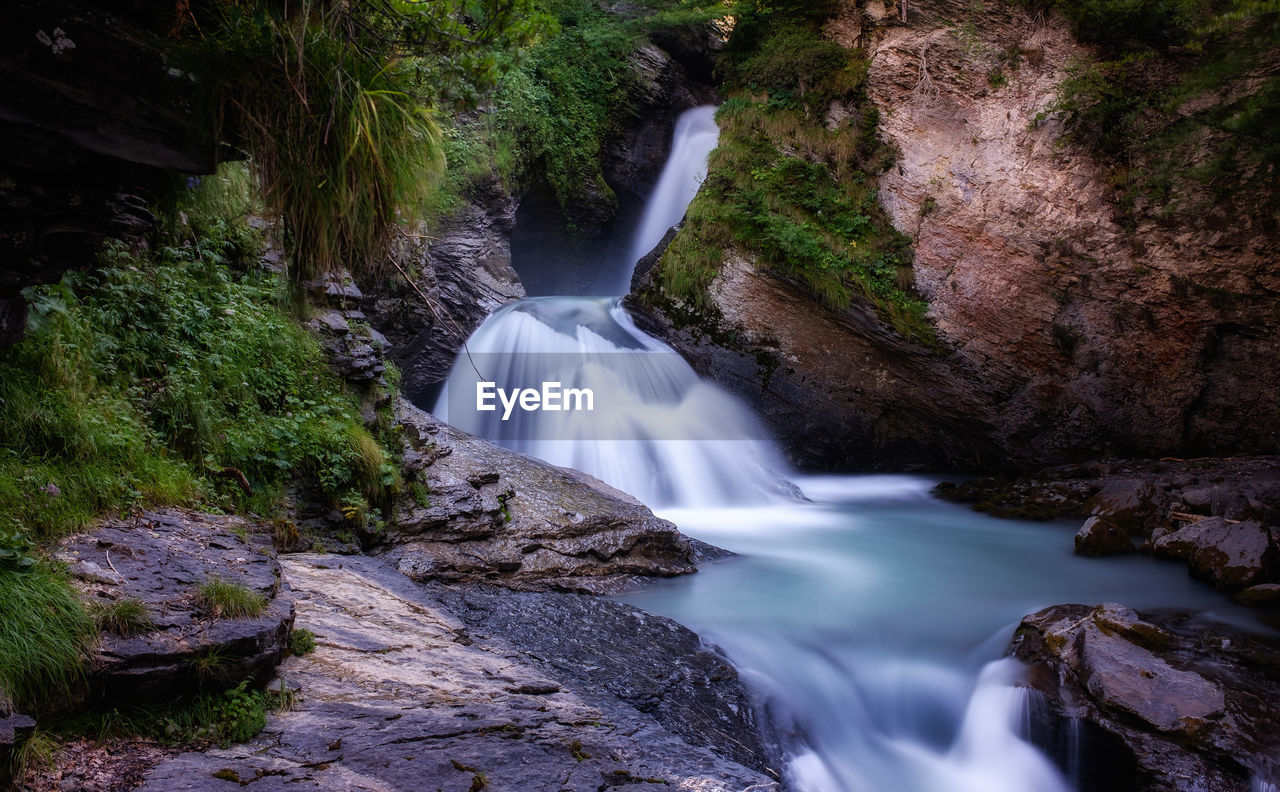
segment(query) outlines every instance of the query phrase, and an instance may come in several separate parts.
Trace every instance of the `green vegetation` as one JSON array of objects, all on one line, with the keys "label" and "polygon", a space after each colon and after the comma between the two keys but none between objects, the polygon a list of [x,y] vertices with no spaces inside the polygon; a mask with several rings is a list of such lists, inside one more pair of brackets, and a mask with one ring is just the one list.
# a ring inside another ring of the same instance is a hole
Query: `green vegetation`
[{"label": "green vegetation", "polygon": [[553,22],[546,34],[523,52],[503,55],[504,74],[480,112],[461,117],[444,135],[444,149],[449,163],[448,176],[433,202],[445,212],[477,185],[498,178],[513,192],[520,192],[543,180],[559,202],[572,228],[587,214],[599,211],[599,200],[616,201],[604,179],[600,164],[604,145],[638,121],[632,109],[639,82],[628,60],[655,30],[675,28],[725,15],[724,5],[706,1],[641,0],[628,9],[611,10],[592,0],[541,0],[538,4]]},{"label": "green vegetation", "polygon": [[84,677],[88,651],[95,637],[94,623],[86,612],[77,593],[63,574],[42,562],[22,570],[0,567],[0,699],[7,697],[20,707],[26,707],[67,694]]},{"label": "green vegetation", "polygon": [[1243,211],[1269,213],[1271,225],[1280,206],[1280,77],[1272,68],[1280,42],[1280,6],[1259,0],[1122,0],[1046,0],[1071,20],[1081,38],[1099,46],[1099,57],[1074,64],[1049,111],[1063,112],[1078,138],[1095,144],[1116,163],[1115,183],[1124,204],[1131,209],[1140,203],[1156,206],[1165,215],[1180,208],[1200,210],[1215,202],[1235,202]]},{"label": "green vegetation", "polygon": [[241,584],[213,576],[197,587],[196,594],[196,603],[214,618],[251,618],[260,615],[266,607],[267,601],[265,597]]},{"label": "green vegetation", "polygon": [[124,637],[153,630],[154,626],[145,603],[135,597],[128,597],[109,603],[94,603],[89,609],[98,630]]},{"label": "green vegetation", "polygon": [[252,738],[265,726],[267,713],[275,708],[286,694],[271,689],[255,690],[250,687],[250,680],[243,680],[236,686],[218,693],[199,695],[153,705],[119,708],[77,716],[57,725],[60,732],[96,737],[135,735],[148,737],[170,744],[183,744],[198,747],[215,743],[222,747]]},{"label": "green vegetation", "polygon": [[167,47],[172,58],[198,76],[210,92],[225,139],[236,140],[250,156],[267,210],[282,221],[295,281],[343,266],[354,272],[378,270],[397,225],[417,213],[443,165],[441,139],[434,110],[471,103],[498,77],[498,54],[530,39],[541,28],[542,15],[532,14],[530,0],[442,0],[425,4],[383,0],[359,4],[303,1],[287,4],[222,0],[188,8]]},{"label": "green vegetation", "polygon": [[316,642],[314,633],[304,628],[296,628],[291,633],[289,639],[289,651],[296,656],[302,656],[313,652],[316,648]]},{"label": "green vegetation", "polygon": [[[708,177],[688,212],[686,223],[660,262],[657,281],[667,297],[681,300],[698,310],[706,308],[706,289],[721,266],[723,251],[736,248],[764,267],[807,288],[833,310],[847,309],[855,298],[869,301],[883,319],[907,339],[930,344],[936,336],[924,317],[927,306],[912,290],[910,239],[894,230],[877,202],[875,176],[891,164],[892,154],[876,137],[878,113],[865,95],[866,60],[821,36],[821,26],[830,9],[811,5],[746,2],[731,43],[724,84],[729,97],[716,116],[721,128],[720,145],[711,157]],[[832,106],[843,108],[831,124],[826,119]]]},{"label": "green vegetation", "polygon": [[[186,225],[175,220],[149,252],[108,243],[95,273],[70,273],[59,286],[30,290],[32,315],[27,338],[0,356],[0,532],[28,531],[39,540],[84,527],[105,510],[193,502],[269,513],[288,481],[306,483],[322,501],[359,503],[363,511],[383,502],[400,481],[394,461],[363,426],[356,399],[328,369],[318,343],[279,307],[277,281],[256,265],[262,243],[242,218],[219,218],[201,204],[207,192],[221,202],[236,173],[207,179],[172,212],[188,217]],[[237,485],[238,474],[244,474],[250,492]]]}]

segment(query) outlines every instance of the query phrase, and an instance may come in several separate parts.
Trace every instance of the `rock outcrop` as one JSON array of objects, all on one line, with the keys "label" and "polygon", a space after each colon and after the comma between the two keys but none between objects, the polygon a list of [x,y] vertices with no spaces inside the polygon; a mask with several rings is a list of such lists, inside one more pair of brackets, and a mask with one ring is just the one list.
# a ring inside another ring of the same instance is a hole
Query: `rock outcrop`
[{"label": "rock outcrop", "polygon": [[[1280,283],[1273,264],[1280,252],[1280,233],[1246,210],[1247,196],[1200,212],[1164,216],[1161,206],[1121,205],[1123,172],[1069,134],[1051,106],[1072,64],[1093,54],[1074,39],[1065,18],[1038,8],[942,0],[905,3],[841,3],[827,36],[869,57],[868,96],[880,115],[879,136],[897,152],[895,163],[879,177],[879,199],[895,228],[914,239],[914,286],[928,302],[942,350],[913,349],[865,311],[829,312],[817,298],[731,254],[709,290],[710,309],[691,316],[679,306],[648,299],[655,329],[692,358],[700,371],[743,395],[764,414],[798,459],[849,468],[920,466],[962,468],[1038,467],[1106,455],[1137,456],[1275,453],[1280,446],[1280,367]],[[810,404],[817,416],[796,420],[797,406]],[[833,106],[827,122],[849,115],[848,108]]]},{"label": "rock outcrop", "polygon": [[132,237],[148,231],[155,219],[146,206],[173,182],[172,172],[207,173],[214,169],[216,146],[211,123],[194,112],[195,82],[191,76],[170,67],[148,43],[164,32],[153,27],[172,19],[174,4],[151,0],[133,3],[94,4],[75,0],[14,0],[5,4],[0,43],[0,341],[14,340],[26,315],[17,292],[27,285],[56,281],[64,270],[88,265],[99,243],[106,237]]},{"label": "rock outcrop", "polygon": [[348,306],[360,309],[371,327],[389,342],[388,356],[402,372],[401,390],[408,398],[426,406],[435,386],[444,381],[464,341],[497,307],[525,296],[525,290],[511,265],[510,234],[517,202],[492,183],[475,203],[466,204],[423,239],[405,241],[395,255],[404,274],[393,269],[383,281],[363,283],[364,291]]},{"label": "rock outcrop", "polygon": [[[93,705],[165,701],[201,690],[218,690],[250,677],[265,684],[283,656],[294,617],[292,596],[283,588],[268,529],[242,518],[169,509],[141,513],[134,520],[111,520],[92,531],[64,539],[56,554],[82,586],[91,607],[106,608],[128,600],[142,604],[148,621],[126,635],[105,631],[99,643],[89,690]],[[211,612],[197,597],[198,587],[214,578],[246,588],[263,599],[265,606],[258,616],[230,619]]]},{"label": "rock outcrop", "polygon": [[641,576],[670,576],[695,572],[693,545],[669,522],[656,517],[642,503],[586,474],[526,457],[451,427],[402,401],[397,412],[407,447],[404,464],[413,477],[397,504],[393,531],[388,534],[389,552],[402,572],[418,580],[489,580],[516,587],[599,592],[617,590]]},{"label": "rock outcrop", "polygon": [[1280,461],[1273,457],[1208,460],[1111,461],[1046,469],[1032,477],[1020,479],[980,478],[960,485],[940,484],[937,493],[999,516],[1026,518],[1086,517],[1076,537],[1076,552],[1083,555],[1109,555],[1137,550],[1188,564],[1189,573],[1255,607],[1274,607],[1277,603],[1266,587],[1280,583]]},{"label": "rock outcrop", "polygon": [[[778,790],[776,782],[721,755],[705,740],[682,737],[622,699],[578,680],[589,668],[570,675],[537,658],[539,651],[469,627],[446,605],[377,559],[308,555],[284,559],[284,577],[298,596],[299,623],[317,634],[317,651],[285,661],[280,675],[300,691],[293,709],[270,716],[266,729],[250,743],[223,750],[183,754],[153,767],[141,788],[146,792],[190,792],[311,788],[353,790],[466,789],[505,792],[640,790],[661,787],[731,792]],[[645,668],[649,651],[668,658],[696,645],[696,638],[664,619],[663,629],[630,635],[622,642],[605,633],[593,638],[587,623],[545,624],[548,633],[565,635],[608,662]],[[719,711],[727,713],[744,695],[735,685],[710,683],[704,695],[720,698]],[[666,692],[672,700],[685,694],[679,687]],[[481,588],[458,596],[483,596]]]},{"label": "rock outcrop", "polygon": [[1026,617],[1015,633],[1010,652],[1032,666],[1031,685],[1045,695],[1056,718],[1035,724],[1033,739],[1053,745],[1067,718],[1088,725],[1091,735],[1070,771],[1082,776],[1109,776],[1101,789],[1244,792],[1280,782],[1280,738],[1272,727],[1280,715],[1280,689],[1275,642],[1219,625],[1207,625],[1183,618],[1142,616],[1121,605],[1109,604],[1093,608],[1079,605],[1059,605]]}]

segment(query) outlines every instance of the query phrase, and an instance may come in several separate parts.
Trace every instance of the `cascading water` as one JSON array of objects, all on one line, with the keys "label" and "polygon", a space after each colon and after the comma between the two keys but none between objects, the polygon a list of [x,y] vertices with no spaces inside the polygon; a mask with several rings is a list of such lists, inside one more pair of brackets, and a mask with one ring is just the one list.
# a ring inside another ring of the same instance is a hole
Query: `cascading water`
[{"label": "cascading water", "polygon": [[[628,601],[686,623],[725,648],[787,738],[789,780],[802,792],[1063,792],[1071,783],[1026,738],[1029,716],[1028,691],[1018,686],[1019,664],[999,658],[1019,617],[1053,603],[1120,601],[1132,606],[1224,607],[1221,596],[1150,559],[1084,560],[1071,555],[1070,533],[1060,526],[999,521],[928,497],[933,481],[908,477],[842,477],[797,479],[810,500],[800,499],[778,474],[781,464],[754,417],[730,396],[700,379],[671,348],[638,330],[615,298],[549,297],[523,300],[500,309],[472,334],[435,411],[462,428],[527,453],[588,472],[639,497],[690,534],[739,552],[739,559],[629,595]],[[671,155],[632,248],[636,258],[648,251],[682,215],[703,175],[716,135],[711,108],[698,108],[680,118]],[[540,381],[593,390],[596,404],[589,418],[567,412],[503,415],[473,409],[477,381],[531,387]],[[625,291],[634,259],[610,277]]]}]

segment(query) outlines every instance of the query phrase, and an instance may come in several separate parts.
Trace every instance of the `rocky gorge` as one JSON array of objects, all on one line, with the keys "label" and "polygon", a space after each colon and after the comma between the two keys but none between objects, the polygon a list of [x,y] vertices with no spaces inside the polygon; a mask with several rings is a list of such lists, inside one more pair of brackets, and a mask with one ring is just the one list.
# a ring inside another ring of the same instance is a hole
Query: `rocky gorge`
[{"label": "rocky gorge", "polygon": [[[90,602],[143,601],[154,622],[142,634],[103,637],[79,701],[99,706],[193,690],[223,692],[248,677],[281,699],[259,734],[241,744],[185,750],[131,743],[129,781],[87,774],[111,749],[68,753],[33,783],[35,789],[411,789],[553,789],[809,789],[785,768],[797,736],[780,737],[754,668],[741,676],[723,652],[678,623],[604,597],[725,558],[631,496],[589,475],[526,457],[460,431],[424,411],[469,334],[498,307],[526,295],[511,249],[520,220],[546,214],[606,234],[617,198],[588,192],[577,207],[538,207],[548,196],[514,194],[492,180],[435,227],[407,229],[389,274],[335,274],[314,284],[308,329],[322,342],[333,370],[361,397],[364,422],[392,426],[401,488],[377,525],[323,507],[274,521],[177,509],[140,510],[64,540],[56,552]],[[1086,520],[1075,540],[1079,555],[1151,554],[1173,560],[1275,624],[1280,567],[1275,470],[1276,432],[1274,233],[1256,217],[1228,220],[1225,207],[1181,227],[1149,206],[1118,216],[1109,171],[1046,110],[1071,61],[1087,51],[1058,16],[1021,8],[929,2],[906,6],[843,3],[824,29],[830,41],[868,53],[867,95],[879,110],[879,133],[898,153],[877,187],[886,216],[914,244],[913,286],[927,301],[938,345],[902,338],[869,303],[829,311],[800,283],[759,267],[748,251],[730,249],[708,290],[711,309],[699,315],[651,298],[665,244],[639,265],[630,304],[644,329],[670,342],[701,373],[747,399],[805,468],[1021,472],[1071,460],[1090,460],[1025,479],[963,482],[948,494],[992,513]],[[1025,617],[1007,651],[1030,668],[1026,683],[1044,705],[1027,736],[1085,789],[1259,790],[1280,782],[1273,736],[1276,641],[1179,613],[1063,603]],[[642,196],[659,171],[675,114],[712,96],[712,67],[724,42],[705,32],[657,35],[631,59],[643,89],[633,103],[637,124],[602,153],[608,190]],[[213,576],[234,577],[267,603],[255,618],[226,618],[197,602],[192,589]],[[0,745],[20,745],[34,723],[0,708]],[[1113,456],[1257,454],[1230,459],[1117,461]],[[294,627],[314,633],[315,652],[290,652]],[[836,125],[861,111],[833,105],[826,123]],[[1090,759],[1073,767],[1068,732]],[[391,395],[388,360],[404,375]]]}]

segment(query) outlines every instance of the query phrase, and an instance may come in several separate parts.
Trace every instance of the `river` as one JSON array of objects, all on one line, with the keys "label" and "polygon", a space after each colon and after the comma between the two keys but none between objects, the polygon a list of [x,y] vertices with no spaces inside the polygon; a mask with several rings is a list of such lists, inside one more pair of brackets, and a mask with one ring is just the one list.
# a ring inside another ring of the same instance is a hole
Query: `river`
[{"label": "river", "polygon": [[[654,583],[625,600],[684,623],[723,648],[780,730],[789,757],[784,773],[800,792],[1056,792],[1073,788],[1075,750],[1063,744],[1051,758],[1024,739],[1032,693],[1018,684],[1023,669],[1002,655],[1020,617],[1050,604],[1118,602],[1133,607],[1186,608],[1238,622],[1250,617],[1208,587],[1188,579],[1184,568],[1142,557],[1083,559],[1071,554],[1074,525],[997,520],[930,496],[935,479],[915,476],[802,476],[788,470],[761,425],[741,403],[699,377],[671,348],[637,329],[616,298],[593,296],[536,297],[502,307],[472,335],[435,410],[453,424],[519,450],[588,472],[638,497],[689,534],[738,554],[688,577]],[[669,162],[647,206],[624,269],[600,274],[596,282],[625,290],[631,267],[682,215],[702,178],[716,136],[711,108],[697,108],[680,118]],[[589,417],[567,413],[508,416],[470,409],[477,381],[535,383],[548,380],[593,389],[598,407]]]}]

